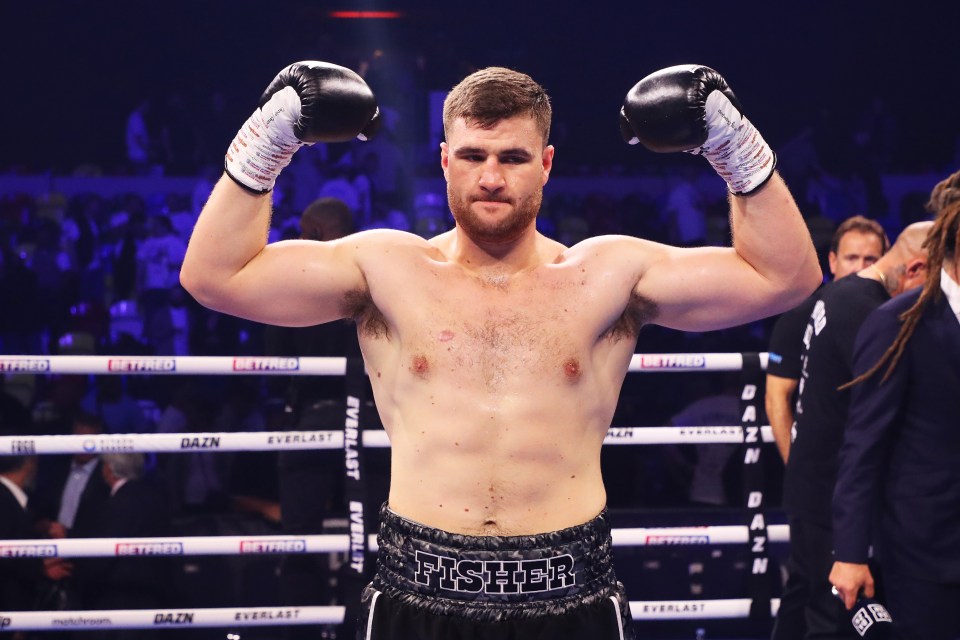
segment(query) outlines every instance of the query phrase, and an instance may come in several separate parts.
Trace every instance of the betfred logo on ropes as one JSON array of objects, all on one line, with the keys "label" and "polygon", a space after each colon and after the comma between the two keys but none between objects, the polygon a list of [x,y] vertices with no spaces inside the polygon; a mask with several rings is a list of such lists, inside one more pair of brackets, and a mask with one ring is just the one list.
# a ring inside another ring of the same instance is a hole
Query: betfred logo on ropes
[{"label": "betfred logo on ropes", "polygon": [[0,358],[0,372],[7,373],[25,372],[34,373],[41,373],[50,371],[50,361],[47,359],[21,358]]},{"label": "betfred logo on ropes", "polygon": [[183,544],[178,542],[140,542],[136,543],[117,543],[115,547],[115,556],[154,556],[177,555],[184,555]]},{"label": "betfred logo on ropes", "polygon": [[57,556],[57,546],[50,544],[14,544],[12,545],[0,545],[0,558],[28,558],[35,557],[44,558]]},{"label": "betfred logo on ropes", "polygon": [[107,369],[110,372],[172,372],[176,370],[176,363],[175,359],[169,358],[109,358]]},{"label": "betfred logo on ropes", "polygon": [[234,358],[233,363],[233,371],[295,371],[299,369],[299,358],[279,358],[273,357],[269,358],[249,357],[242,358]]},{"label": "betfred logo on ropes", "polygon": [[640,367],[644,369],[695,369],[704,368],[706,364],[706,359],[704,355],[700,354],[673,354],[669,355],[639,355]]},{"label": "betfred logo on ropes", "polygon": [[269,553],[305,553],[307,549],[306,541],[303,539],[296,539],[292,540],[244,540],[240,541],[239,553],[271,554]]}]

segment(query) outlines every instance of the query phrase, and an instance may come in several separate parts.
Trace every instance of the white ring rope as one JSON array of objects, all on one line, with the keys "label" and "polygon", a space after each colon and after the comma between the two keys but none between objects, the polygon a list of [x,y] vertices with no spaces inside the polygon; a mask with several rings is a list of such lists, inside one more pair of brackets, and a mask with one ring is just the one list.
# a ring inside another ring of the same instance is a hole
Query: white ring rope
[{"label": "white ring rope", "polygon": [[[344,606],[303,606],[295,607],[277,606],[267,607],[134,610],[0,612],[0,632],[56,630],[131,629],[209,627],[240,627],[274,625],[339,624],[343,622]],[[725,599],[721,600],[648,601],[630,601],[631,616],[635,620],[665,620],[743,618],[749,615],[751,599]],[[771,599],[771,615],[775,615],[780,599]]]},{"label": "white ring rope", "polygon": [[[256,555],[347,552],[351,547],[348,534],[325,535],[199,536],[186,537],[24,539],[0,540],[0,558],[39,557],[43,558],[177,556],[224,555]],[[749,539],[747,526],[715,526],[630,528],[612,530],[612,546],[697,546],[727,544],[746,544]],[[789,537],[787,525],[768,525],[769,542],[787,542]],[[371,553],[378,550],[376,535],[371,533],[368,537],[368,547]]]},{"label": "white ring rope", "polygon": [[[345,608],[337,606],[303,606],[140,610],[0,612],[0,631],[170,628],[175,627],[239,627],[273,625],[342,624]],[[124,539],[105,538],[41,540],[0,540],[0,558],[27,557],[121,557],[175,555],[212,555],[346,552],[349,548],[349,535],[310,535],[306,536],[212,536]],[[267,450],[338,449],[343,447],[342,431],[285,431],[279,432],[79,435],[0,437],[0,455],[100,453],[113,452],[258,451]],[[162,357],[98,356],[1,356],[0,373],[50,374],[237,375],[346,375],[345,358],[295,358],[186,356]],[[750,540],[747,526],[705,526],[614,529],[613,546],[744,544]],[[604,444],[742,443],[745,437],[742,426],[704,426],[696,427],[611,427]],[[636,620],[662,620],[744,618],[750,615],[751,599],[660,601],[630,601],[631,617]],[[743,354],[634,354],[629,367],[629,372],[688,371],[740,371],[743,366]],[[375,448],[390,447],[385,430],[363,431],[364,446]],[[769,542],[787,541],[787,525],[768,525]],[[770,426],[763,426],[760,435],[764,442],[773,442]],[[776,614],[780,599],[771,599],[771,616]],[[368,536],[370,551],[376,551],[376,535]],[[768,354],[760,353],[761,367],[766,368]]]},{"label": "white ring rope", "polygon": [[[133,452],[152,453],[178,453],[198,451],[269,451],[343,448],[343,431],[270,431],[266,432],[210,432],[190,433],[77,435],[0,436],[0,455],[29,455]],[[743,443],[743,429],[739,426],[699,426],[695,427],[616,427],[610,429],[603,443],[609,445],[642,445],[708,443]],[[363,445],[370,448],[386,448],[390,446],[386,432],[382,428],[363,431]],[[765,442],[773,442],[772,431],[768,425],[760,429],[759,437]]]},{"label": "white ring rope", "polygon": [[[346,359],[341,357],[254,357],[210,356],[26,356],[0,356],[0,373],[57,374],[231,375],[346,375]],[[697,354],[634,354],[629,367],[629,372],[710,371],[740,371],[744,365],[741,353],[701,353]],[[761,365],[766,368],[767,353],[760,353]]]}]

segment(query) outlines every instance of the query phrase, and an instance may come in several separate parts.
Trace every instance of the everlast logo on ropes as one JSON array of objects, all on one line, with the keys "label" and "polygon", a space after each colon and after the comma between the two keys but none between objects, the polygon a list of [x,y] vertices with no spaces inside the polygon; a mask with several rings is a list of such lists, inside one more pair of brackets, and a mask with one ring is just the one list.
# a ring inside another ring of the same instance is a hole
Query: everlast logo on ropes
[{"label": "everlast logo on ropes", "polygon": [[193,623],[195,614],[190,612],[177,612],[175,613],[157,613],[154,618],[154,625],[188,625]]},{"label": "everlast logo on ropes", "polygon": [[50,361],[45,359],[7,358],[0,358],[0,372],[7,373],[21,372],[42,373],[50,370]]},{"label": "everlast logo on ropes", "polygon": [[647,546],[660,545],[694,545],[709,544],[710,540],[709,535],[647,535],[646,542]]},{"label": "everlast logo on ropes", "polygon": [[350,563],[352,568],[358,573],[362,573],[364,569],[364,555],[366,546],[364,538],[364,524],[363,503],[356,501],[351,501],[349,505],[350,511]]},{"label": "everlast logo on ropes", "polygon": [[358,458],[357,446],[359,431],[359,420],[360,402],[358,398],[353,396],[348,395],[347,399],[346,418],[344,432],[344,443],[346,471],[347,475],[357,481],[360,481],[360,466]]},{"label": "everlast logo on ropes", "polygon": [[269,445],[288,445],[311,444],[329,442],[332,440],[330,432],[281,432],[274,434],[268,435],[266,443]]},{"label": "everlast logo on ropes", "polygon": [[299,358],[259,358],[251,357],[249,358],[234,358],[233,363],[233,371],[294,371],[299,369]]},{"label": "everlast logo on ropes", "polygon": [[436,589],[466,593],[508,594],[545,592],[570,587],[576,583],[573,557],[567,554],[549,558],[511,561],[488,561],[460,560],[456,558],[436,555],[417,550],[415,555],[417,567],[415,577],[416,582]]},{"label": "everlast logo on ropes", "polygon": [[700,426],[698,427],[686,427],[680,428],[679,433],[680,437],[707,436],[713,436],[734,437],[739,438],[741,435],[741,430],[735,427],[713,426]]},{"label": "everlast logo on ropes", "polygon": [[234,618],[236,621],[269,620],[287,620],[299,618],[300,609],[277,609],[273,610],[237,611]]},{"label": "everlast logo on ropes", "polygon": [[641,613],[648,614],[702,613],[705,609],[705,604],[696,602],[668,602],[664,603],[656,604],[643,603],[641,606]]},{"label": "everlast logo on ropes", "polygon": [[215,449],[220,447],[220,437],[212,436],[203,436],[205,437],[181,438],[181,449]]},{"label": "everlast logo on ropes", "polygon": [[170,372],[175,371],[176,363],[174,359],[170,358],[112,358],[108,360],[108,371],[113,372]]}]

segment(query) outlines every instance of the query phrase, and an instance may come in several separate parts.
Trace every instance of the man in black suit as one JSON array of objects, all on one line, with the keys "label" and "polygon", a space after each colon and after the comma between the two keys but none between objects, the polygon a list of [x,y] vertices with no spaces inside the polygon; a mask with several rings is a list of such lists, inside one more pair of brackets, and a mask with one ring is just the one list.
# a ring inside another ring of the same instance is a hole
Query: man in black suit
[{"label": "man in black suit", "polygon": [[842,606],[832,594],[828,577],[832,564],[831,498],[837,474],[838,458],[849,405],[849,391],[838,391],[838,387],[852,379],[853,340],[867,315],[893,296],[922,285],[926,272],[927,252],[922,245],[933,223],[920,222],[906,227],[886,254],[867,268],[823,286],[808,320],[803,339],[804,348],[798,397],[795,410],[794,439],[790,446],[784,479],[783,504],[788,516],[790,539],[788,574],[772,635],[773,640],[790,640],[855,638],[856,634]]},{"label": "man in black suit", "polygon": [[[27,507],[29,499],[27,493],[32,487],[37,471],[37,460],[35,456],[0,456],[0,540],[31,539],[35,537]],[[43,577],[56,581],[68,577],[72,566],[61,559],[53,558],[42,560],[37,557],[0,557],[0,611],[18,611],[34,609],[39,595],[40,584]]]},{"label": "man in black suit", "polygon": [[[96,521],[88,532],[91,537],[126,538],[142,538],[170,535],[170,515],[164,493],[152,480],[144,477],[144,458],[142,453],[113,453],[102,455],[102,474],[111,491]],[[106,558],[78,558],[76,562],[76,582],[79,587],[85,609],[143,609],[162,608],[165,604],[172,578],[169,559],[164,557],[110,557]],[[147,631],[115,631],[111,638],[146,638]]]},{"label": "man in black suit", "polygon": [[960,272],[960,171],[935,186],[928,206],[937,216],[926,242],[929,253],[929,272],[923,287],[885,303],[868,317],[857,336],[854,359],[854,384],[833,503],[835,562],[829,577],[850,609],[861,590],[868,596],[874,596],[874,580],[867,563],[869,545],[875,543],[885,585],[887,605],[902,636],[910,640],[952,640],[960,636],[960,473]]},{"label": "man in black suit", "polygon": [[[109,487],[103,480],[99,456],[92,453],[78,453],[67,459],[61,456],[48,456],[41,465],[38,487],[38,519],[37,529],[42,535],[52,538],[85,537],[98,516],[98,512],[109,493]],[[80,413],[74,417],[72,423],[72,434],[95,438],[103,433],[103,422],[97,415]]]}]

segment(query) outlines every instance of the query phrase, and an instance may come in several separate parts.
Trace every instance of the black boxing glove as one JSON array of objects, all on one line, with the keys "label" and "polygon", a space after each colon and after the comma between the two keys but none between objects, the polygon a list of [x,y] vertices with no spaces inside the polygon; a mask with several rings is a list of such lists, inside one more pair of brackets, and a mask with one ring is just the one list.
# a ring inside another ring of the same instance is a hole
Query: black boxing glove
[{"label": "black boxing glove", "polygon": [[225,155],[225,171],[237,184],[259,195],[271,191],[281,170],[289,164],[294,153],[303,145],[318,142],[346,142],[356,137],[366,141],[379,127],[379,111],[373,93],[361,77],[350,69],[324,62],[304,61],[289,65],[278,74],[262,95],[258,107],[238,132]]},{"label": "black boxing glove", "polygon": [[727,183],[731,192],[736,195],[748,194],[763,185],[773,173],[777,157],[756,129],[742,113],[740,104],[722,76],[713,69],[699,65],[680,65],[663,69],[645,77],[628,92],[620,114],[620,126],[623,137],[630,144],[640,143],[655,152],[674,152],[681,151],[704,156]]}]

